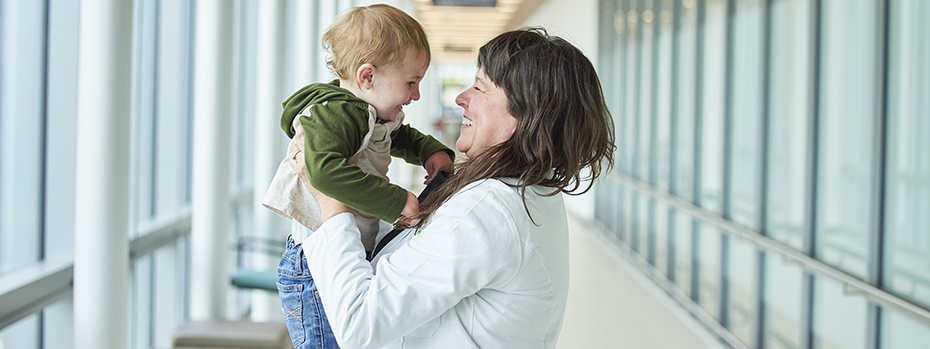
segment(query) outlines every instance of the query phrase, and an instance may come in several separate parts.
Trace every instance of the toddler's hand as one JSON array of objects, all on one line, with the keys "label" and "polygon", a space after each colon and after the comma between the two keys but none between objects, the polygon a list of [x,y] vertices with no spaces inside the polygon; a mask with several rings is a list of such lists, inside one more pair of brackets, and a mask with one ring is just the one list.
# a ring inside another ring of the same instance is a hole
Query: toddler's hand
[{"label": "toddler's hand", "polygon": [[405,206],[398,220],[410,225],[416,224],[419,220],[419,202],[416,195],[409,191],[408,192],[407,201]]},{"label": "toddler's hand", "polygon": [[423,184],[429,184],[438,172],[442,170],[450,171],[453,162],[446,151],[437,151],[430,156],[425,162],[424,166],[428,173]]}]

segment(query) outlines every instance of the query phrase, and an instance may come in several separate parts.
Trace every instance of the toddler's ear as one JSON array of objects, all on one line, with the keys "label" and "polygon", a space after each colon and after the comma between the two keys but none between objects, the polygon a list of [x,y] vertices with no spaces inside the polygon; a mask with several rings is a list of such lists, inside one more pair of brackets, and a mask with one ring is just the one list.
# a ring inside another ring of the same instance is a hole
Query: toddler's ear
[{"label": "toddler's ear", "polygon": [[371,89],[373,85],[373,79],[374,71],[376,70],[375,66],[369,63],[365,63],[360,65],[356,73],[356,82],[358,86],[364,89]]}]

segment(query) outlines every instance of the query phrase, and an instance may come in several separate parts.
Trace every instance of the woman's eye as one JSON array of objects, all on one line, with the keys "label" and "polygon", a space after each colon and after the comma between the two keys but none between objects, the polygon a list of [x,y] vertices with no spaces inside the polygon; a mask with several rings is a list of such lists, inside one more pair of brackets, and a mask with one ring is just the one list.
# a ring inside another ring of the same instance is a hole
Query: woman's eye
[{"label": "woman's eye", "polygon": [[477,91],[481,91],[482,90],[478,87],[476,86],[472,87]]}]

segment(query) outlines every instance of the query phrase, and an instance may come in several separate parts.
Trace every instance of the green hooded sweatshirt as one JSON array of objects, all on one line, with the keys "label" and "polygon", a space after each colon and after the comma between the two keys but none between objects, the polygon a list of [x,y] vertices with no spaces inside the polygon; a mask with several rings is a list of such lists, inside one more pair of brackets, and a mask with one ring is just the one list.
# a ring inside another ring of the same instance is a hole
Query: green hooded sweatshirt
[{"label": "green hooded sweatshirt", "polygon": [[[406,203],[408,191],[397,185],[391,184],[383,177],[365,172],[357,166],[349,164],[348,159],[358,152],[369,129],[368,103],[355,96],[349,91],[339,86],[339,79],[328,83],[317,83],[306,86],[296,92],[283,103],[284,110],[281,119],[281,127],[290,138],[294,137],[293,121],[307,106],[314,105],[311,109],[311,117],[300,118],[305,140],[305,162],[311,185],[322,193],[360,211],[389,222],[396,222]],[[405,159],[410,164],[422,166],[430,155],[438,151],[446,151],[454,161],[454,153],[436,139],[404,124],[391,133],[391,156]]]}]

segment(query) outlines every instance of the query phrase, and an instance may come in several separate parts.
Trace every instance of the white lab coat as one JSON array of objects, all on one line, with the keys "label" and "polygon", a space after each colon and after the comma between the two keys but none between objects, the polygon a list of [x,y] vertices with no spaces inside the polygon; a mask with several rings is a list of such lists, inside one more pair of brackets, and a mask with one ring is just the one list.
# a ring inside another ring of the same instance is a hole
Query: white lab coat
[{"label": "white lab coat", "polygon": [[549,196],[540,195],[553,190],[540,187],[530,187],[526,193],[526,204],[535,222],[527,215],[518,189],[509,187],[500,180],[483,180],[471,184],[443,204],[419,231],[406,230],[388,244],[372,263],[365,261],[365,252],[351,214],[340,214],[330,219],[304,241],[303,247],[324,308],[338,342],[342,348],[554,348],[561,328],[565,309],[569,281],[567,219],[561,194]]}]

